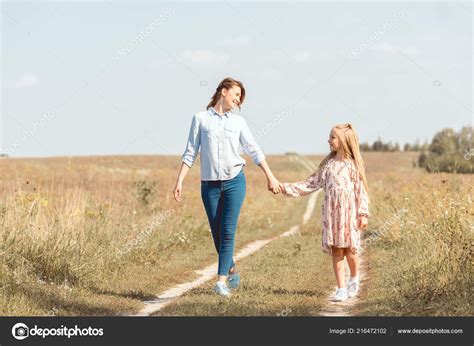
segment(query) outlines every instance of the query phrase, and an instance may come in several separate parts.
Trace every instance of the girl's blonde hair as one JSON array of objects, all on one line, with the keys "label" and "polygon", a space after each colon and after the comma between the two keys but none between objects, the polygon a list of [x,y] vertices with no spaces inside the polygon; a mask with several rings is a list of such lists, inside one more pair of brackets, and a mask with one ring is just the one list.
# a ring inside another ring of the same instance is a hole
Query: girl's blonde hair
[{"label": "girl's blonde hair", "polygon": [[[363,160],[360,151],[359,142],[357,134],[352,124],[348,123],[344,124],[339,124],[333,127],[335,134],[339,141],[342,146],[343,151],[345,159],[350,159],[354,162],[361,180],[363,181],[366,190],[368,193],[368,186],[366,178],[364,161]],[[323,168],[331,158],[335,157],[337,152],[332,150],[321,162],[318,167],[319,174],[322,174]]]}]

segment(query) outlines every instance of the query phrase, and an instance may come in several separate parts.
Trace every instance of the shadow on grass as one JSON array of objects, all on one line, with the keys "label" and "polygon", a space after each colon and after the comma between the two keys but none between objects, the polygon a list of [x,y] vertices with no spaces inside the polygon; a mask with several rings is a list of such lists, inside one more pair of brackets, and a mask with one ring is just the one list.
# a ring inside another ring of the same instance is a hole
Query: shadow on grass
[{"label": "shadow on grass", "polygon": [[96,294],[103,295],[119,297],[131,299],[135,299],[143,301],[147,301],[152,300],[156,298],[156,295],[151,294],[140,291],[134,291],[116,292],[111,290],[107,290],[96,287],[89,287],[88,290]]},{"label": "shadow on grass", "polygon": [[62,296],[60,291],[54,291],[40,287],[34,286],[20,286],[18,292],[26,296],[39,308],[46,311],[45,316],[54,316],[58,311],[60,315],[87,316],[105,315],[112,316],[117,314],[117,311],[106,306],[102,306],[89,302],[84,301],[84,299],[77,297],[71,298],[66,295]]}]

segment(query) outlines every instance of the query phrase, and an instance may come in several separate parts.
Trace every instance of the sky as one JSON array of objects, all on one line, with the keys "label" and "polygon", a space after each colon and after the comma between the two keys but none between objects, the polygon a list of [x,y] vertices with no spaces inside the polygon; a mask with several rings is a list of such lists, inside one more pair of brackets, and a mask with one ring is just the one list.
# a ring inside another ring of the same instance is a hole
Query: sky
[{"label": "sky", "polygon": [[372,142],[378,138],[399,143],[430,140],[435,133],[446,126],[456,129],[473,124],[472,99],[472,4],[468,2],[290,2],[134,2],[130,1],[12,2],[1,3],[1,84],[0,151],[15,157],[154,154],[181,155],[184,150],[193,113],[204,110],[218,83],[227,76],[243,81],[248,95],[239,114],[243,116],[266,154],[280,154],[290,151],[306,154],[328,153],[327,140],[332,125],[349,122],[353,124],[361,142]]}]

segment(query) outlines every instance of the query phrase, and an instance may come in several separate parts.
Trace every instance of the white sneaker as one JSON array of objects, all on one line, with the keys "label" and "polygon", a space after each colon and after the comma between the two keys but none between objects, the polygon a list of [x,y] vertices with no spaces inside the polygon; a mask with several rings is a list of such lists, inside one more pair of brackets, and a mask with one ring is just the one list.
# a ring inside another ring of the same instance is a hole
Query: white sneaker
[{"label": "white sneaker", "polygon": [[348,299],[348,292],[346,288],[337,288],[335,295],[333,298],[333,301],[340,302],[344,301]]},{"label": "white sneaker", "polygon": [[214,292],[221,296],[226,297],[230,297],[231,295],[230,291],[225,282],[217,282],[214,288]]},{"label": "white sneaker", "polygon": [[353,282],[351,278],[351,281],[349,281],[347,289],[348,291],[348,297],[351,298],[356,296],[358,292],[359,288],[359,280],[354,280]]}]

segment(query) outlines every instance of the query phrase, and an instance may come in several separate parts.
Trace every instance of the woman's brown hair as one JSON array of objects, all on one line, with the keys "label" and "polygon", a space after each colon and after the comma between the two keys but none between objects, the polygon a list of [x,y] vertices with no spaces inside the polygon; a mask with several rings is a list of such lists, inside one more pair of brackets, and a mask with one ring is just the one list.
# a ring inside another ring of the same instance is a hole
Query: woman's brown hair
[{"label": "woman's brown hair", "polygon": [[240,110],[245,98],[245,89],[242,82],[239,81],[229,77],[223,79],[219,84],[207,107],[207,109],[208,109],[215,106],[219,100],[221,96],[221,92],[224,88],[228,90],[235,86],[239,87],[241,89],[241,93],[239,107],[238,105],[239,109]]}]

